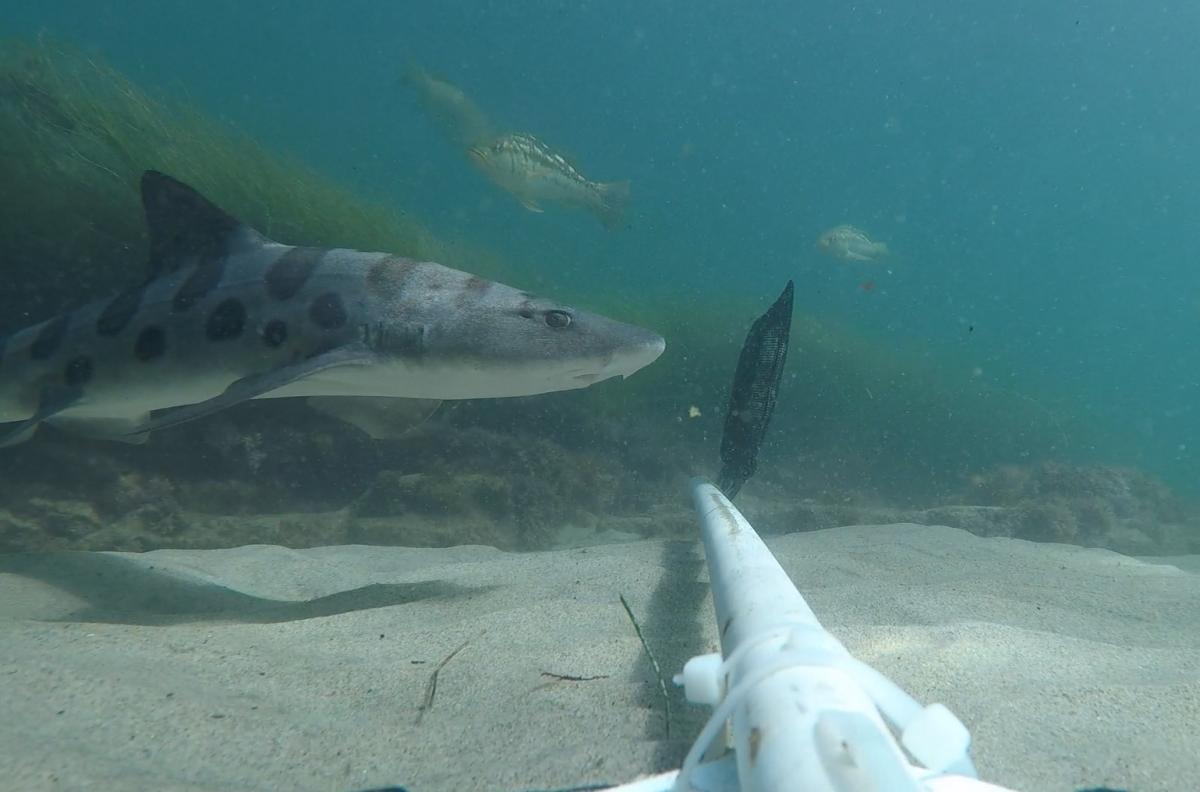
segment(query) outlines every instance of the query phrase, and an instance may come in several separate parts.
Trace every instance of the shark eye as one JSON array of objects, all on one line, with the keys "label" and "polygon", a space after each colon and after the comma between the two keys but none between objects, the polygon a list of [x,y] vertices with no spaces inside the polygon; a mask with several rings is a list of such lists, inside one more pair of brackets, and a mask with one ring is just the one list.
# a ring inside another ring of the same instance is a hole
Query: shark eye
[{"label": "shark eye", "polygon": [[545,313],[544,320],[549,327],[558,329],[568,327],[571,323],[572,319],[569,313],[559,310],[550,310]]}]

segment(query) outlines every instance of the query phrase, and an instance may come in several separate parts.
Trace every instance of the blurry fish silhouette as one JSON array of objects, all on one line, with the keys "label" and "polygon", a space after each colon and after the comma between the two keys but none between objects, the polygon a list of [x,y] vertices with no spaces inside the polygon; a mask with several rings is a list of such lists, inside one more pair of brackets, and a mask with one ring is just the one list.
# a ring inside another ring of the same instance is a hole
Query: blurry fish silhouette
[{"label": "blurry fish silhouette", "polygon": [[819,249],[826,254],[843,261],[875,261],[887,257],[890,253],[886,244],[873,241],[861,230],[851,225],[843,224],[824,231],[819,237],[816,244]]},{"label": "blurry fish silhouette", "polygon": [[720,453],[722,463],[717,482],[719,487],[731,500],[756,470],[758,452],[774,409],[787,355],[792,321],[794,283],[789,280],[781,295],[763,316],[756,320],[747,336],[739,356],[723,431]]},{"label": "blurry fish silhouette", "polygon": [[564,157],[530,134],[515,133],[502,136],[488,144],[471,147],[469,154],[472,161],[495,183],[510,193],[526,208],[534,212],[542,212],[542,202],[587,208],[598,217],[606,228],[613,229],[619,226],[630,196],[629,181],[603,183],[589,180]]},{"label": "blurry fish silhouette", "polygon": [[403,73],[402,80],[413,88],[427,114],[455,144],[468,147],[485,144],[495,138],[497,134],[492,123],[482,109],[459,88],[447,80],[424,70],[412,63]]}]

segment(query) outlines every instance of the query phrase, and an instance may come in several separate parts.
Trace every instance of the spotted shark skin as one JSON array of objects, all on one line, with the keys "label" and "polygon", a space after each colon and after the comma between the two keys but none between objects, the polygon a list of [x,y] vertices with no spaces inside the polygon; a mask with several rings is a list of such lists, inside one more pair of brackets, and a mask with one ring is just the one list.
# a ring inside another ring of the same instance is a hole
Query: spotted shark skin
[{"label": "spotted shark skin", "polygon": [[27,440],[41,423],[89,436],[139,442],[152,431],[206,415],[247,399],[298,396],[404,398],[431,400],[516,396],[579,388],[615,376],[628,376],[657,358],[666,346],[659,335],[431,262],[419,262],[386,253],[290,246],[267,239],[170,177],[151,171],[143,175],[142,192],[151,239],[151,278],[117,295],[0,338],[0,446]]}]

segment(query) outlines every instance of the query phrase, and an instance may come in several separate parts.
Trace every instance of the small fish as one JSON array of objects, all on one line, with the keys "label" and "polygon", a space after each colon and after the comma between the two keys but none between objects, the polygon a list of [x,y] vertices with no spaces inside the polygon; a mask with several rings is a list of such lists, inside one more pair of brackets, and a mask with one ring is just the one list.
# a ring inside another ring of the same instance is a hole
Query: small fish
[{"label": "small fish", "polygon": [[470,158],[494,183],[511,193],[527,210],[542,213],[541,201],[586,208],[596,214],[606,228],[613,229],[619,225],[630,196],[630,186],[628,181],[606,183],[590,181],[562,156],[530,134],[507,134],[485,145],[474,146],[469,151]]},{"label": "small fish", "polygon": [[493,125],[483,110],[458,87],[442,77],[430,73],[415,65],[410,65],[402,75],[402,79],[413,88],[430,118],[438,124],[455,144],[468,147],[485,144],[497,136]]},{"label": "small fish", "polygon": [[384,253],[288,246],[269,239],[218,208],[189,187],[159,172],[147,171],[141,185],[151,249],[150,277],[129,290],[0,338],[0,424],[0,447],[28,440],[42,423],[85,436],[140,443],[152,432],[214,413],[249,399],[316,396],[315,407],[382,437],[401,411],[417,421],[430,414],[439,400],[503,397],[576,389],[616,376],[628,376],[655,360],[666,346],[659,335],[431,262],[419,262]]},{"label": "small fish", "polygon": [[845,261],[875,261],[887,257],[890,253],[885,243],[872,241],[865,232],[851,225],[843,224],[829,229],[821,234],[816,244],[821,251],[835,258]]}]

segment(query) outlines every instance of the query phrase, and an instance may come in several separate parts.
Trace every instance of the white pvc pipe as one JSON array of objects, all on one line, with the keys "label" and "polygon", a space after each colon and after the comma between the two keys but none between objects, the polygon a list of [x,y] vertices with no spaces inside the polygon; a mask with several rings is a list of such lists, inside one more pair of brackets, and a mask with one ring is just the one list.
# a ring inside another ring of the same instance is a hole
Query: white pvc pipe
[{"label": "white pvc pipe", "polygon": [[816,616],[750,524],[716,487],[700,478],[692,481],[693,499],[702,524],[702,532],[721,641],[722,653],[727,659],[748,640],[778,628],[801,624],[817,627],[821,626]]},{"label": "white pvc pipe", "polygon": [[[968,752],[971,737],[965,726],[940,703],[923,707],[884,675],[854,658],[821,624],[768,548],[747,521],[718,489],[702,479],[693,479],[692,491],[700,522],[723,653],[691,658],[675,681],[685,686],[689,701],[715,706],[712,715],[687,755],[681,770],[613,788],[613,792],[928,792],[1012,792],[977,780]],[[704,765],[700,759],[728,722],[732,727],[734,754]],[[903,750],[884,719],[896,727]]]},{"label": "white pvc pipe", "polygon": [[[871,699],[843,667],[847,651],[826,631],[754,529],[714,485],[699,479],[693,481],[693,496],[700,518],[722,649],[725,697],[717,713],[728,710],[732,727],[740,792],[846,792],[872,789],[919,790]],[[676,787],[688,784],[685,767]]]}]

